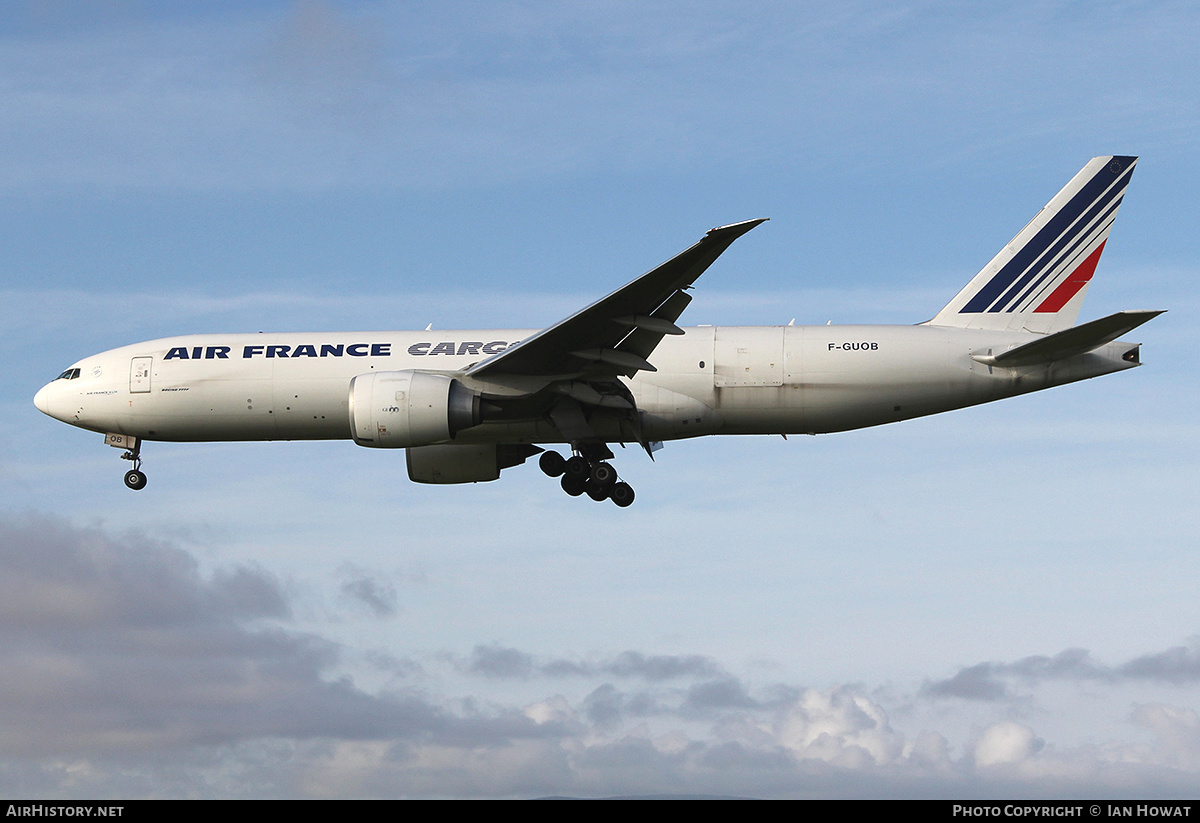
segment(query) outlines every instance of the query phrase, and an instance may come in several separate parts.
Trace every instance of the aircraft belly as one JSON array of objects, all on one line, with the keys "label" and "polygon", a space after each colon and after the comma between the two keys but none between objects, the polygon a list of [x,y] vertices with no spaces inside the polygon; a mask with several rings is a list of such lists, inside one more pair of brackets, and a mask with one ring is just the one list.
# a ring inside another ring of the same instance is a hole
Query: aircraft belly
[{"label": "aircraft belly", "polygon": [[704,392],[704,383],[707,378],[697,379],[687,375],[662,375],[663,380],[672,388],[639,380],[630,388],[640,413],[644,437],[648,440],[667,440],[682,439],[715,433],[722,428],[723,420],[711,405],[713,401],[711,383]]}]

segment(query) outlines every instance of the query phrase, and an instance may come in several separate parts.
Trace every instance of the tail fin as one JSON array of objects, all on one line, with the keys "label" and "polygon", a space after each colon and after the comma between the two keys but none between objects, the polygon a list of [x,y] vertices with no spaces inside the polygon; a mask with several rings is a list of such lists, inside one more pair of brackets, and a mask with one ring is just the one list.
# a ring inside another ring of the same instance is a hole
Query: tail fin
[{"label": "tail fin", "polygon": [[961,292],[928,323],[956,327],[1050,333],[1073,326],[1137,160],[1134,156],[1107,156],[1094,158],[983,268]]}]

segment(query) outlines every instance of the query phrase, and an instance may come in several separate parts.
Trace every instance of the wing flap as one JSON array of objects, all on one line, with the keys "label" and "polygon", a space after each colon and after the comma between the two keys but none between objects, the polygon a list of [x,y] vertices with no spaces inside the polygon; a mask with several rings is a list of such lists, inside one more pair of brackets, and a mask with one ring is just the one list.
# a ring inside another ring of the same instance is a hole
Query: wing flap
[{"label": "wing flap", "polygon": [[[619,343],[618,350],[643,359],[648,358],[666,334],[680,334],[684,333],[674,323],[693,299],[687,292],[678,289],[667,300],[646,319],[654,321],[653,323],[641,323]],[[633,376],[634,372],[624,372],[628,376]]]}]

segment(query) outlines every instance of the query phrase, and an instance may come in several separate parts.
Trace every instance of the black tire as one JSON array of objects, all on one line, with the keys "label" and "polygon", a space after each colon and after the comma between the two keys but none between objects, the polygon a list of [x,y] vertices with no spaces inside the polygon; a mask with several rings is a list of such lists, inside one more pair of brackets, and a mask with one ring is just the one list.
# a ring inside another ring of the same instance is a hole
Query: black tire
[{"label": "black tire", "polygon": [[609,489],[602,485],[596,484],[590,480],[585,483],[585,490],[588,496],[593,500],[598,502],[606,499],[609,495]]},{"label": "black tire", "polygon": [[605,462],[600,462],[591,467],[590,479],[593,484],[599,487],[606,489],[617,481],[617,474],[614,468],[609,464]]},{"label": "black tire", "polygon": [[569,474],[564,474],[560,482],[563,491],[574,497],[583,494],[586,484],[584,479],[573,477]]},{"label": "black tire", "polygon": [[558,477],[564,474],[566,461],[561,454],[555,451],[545,451],[539,459],[539,467],[548,477]]},{"label": "black tire", "polygon": [[138,470],[130,470],[125,474],[124,479],[125,485],[132,490],[141,490],[146,486],[147,478],[145,474]]},{"label": "black tire", "polygon": [[585,480],[589,477],[590,471],[590,467],[587,461],[583,458],[579,456],[574,456],[565,461],[564,471],[566,476],[581,480]]},{"label": "black tire", "polygon": [[616,482],[609,491],[609,497],[616,505],[623,508],[631,505],[634,500],[635,496],[634,490],[627,483],[621,482]]}]

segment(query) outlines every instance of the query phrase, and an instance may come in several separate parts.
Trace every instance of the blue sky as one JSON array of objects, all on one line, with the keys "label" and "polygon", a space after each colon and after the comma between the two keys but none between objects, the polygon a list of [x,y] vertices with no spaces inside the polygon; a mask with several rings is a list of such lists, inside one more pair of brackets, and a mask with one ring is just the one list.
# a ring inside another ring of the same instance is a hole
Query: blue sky
[{"label": "blue sky", "polygon": [[[1200,609],[1197,605],[1197,395],[1186,352],[1196,332],[1196,10],[1187,3],[819,4],[174,4],[168,9],[129,4],[6,3],[0,20],[0,332],[13,367],[0,395],[0,670],[0,787],[23,796],[507,796],[693,793],[757,796],[1176,796],[1193,794],[1200,766]],[[1137,332],[1146,368],[1049,392],[880,429],[814,438],[718,438],[667,445],[654,464],[631,451],[618,458],[639,499],[628,511],[568,498],[529,465],[493,484],[438,489],[408,483],[402,457],[341,443],[153,444],[145,450],[148,489],[128,493],[116,451],[35,411],[32,393],[78,357],[135,341],[184,332],[546,326],[691,244],[710,226],[767,215],[701,279],[685,322],[726,324],[918,322],[931,316],[1094,154],[1142,156],[1081,317],[1128,309],[1171,310]]]}]

